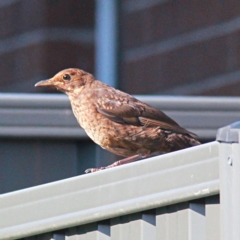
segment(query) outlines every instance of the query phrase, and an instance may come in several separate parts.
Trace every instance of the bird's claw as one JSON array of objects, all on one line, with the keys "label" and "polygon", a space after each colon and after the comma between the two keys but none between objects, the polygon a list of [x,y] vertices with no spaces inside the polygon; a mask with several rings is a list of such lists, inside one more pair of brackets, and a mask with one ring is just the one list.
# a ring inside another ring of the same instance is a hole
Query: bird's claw
[{"label": "bird's claw", "polygon": [[85,172],[86,174],[94,172],[93,170],[95,169],[92,168],[88,168],[90,169],[86,169]]},{"label": "bird's claw", "polygon": [[95,172],[106,169],[106,167],[103,167],[99,168],[90,168],[85,170],[85,172],[86,174]]},{"label": "bird's claw", "polygon": [[91,170],[93,169],[90,168],[88,169],[86,169],[85,172],[87,174],[93,172]]}]

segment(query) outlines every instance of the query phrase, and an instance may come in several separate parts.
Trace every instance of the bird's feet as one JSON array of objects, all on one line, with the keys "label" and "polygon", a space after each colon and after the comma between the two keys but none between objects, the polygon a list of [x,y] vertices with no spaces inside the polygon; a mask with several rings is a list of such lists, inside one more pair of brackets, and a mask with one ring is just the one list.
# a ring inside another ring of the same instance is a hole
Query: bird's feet
[{"label": "bird's feet", "polygon": [[99,168],[90,168],[85,170],[86,175],[87,173],[91,173],[102,170],[106,169],[108,167],[103,167]]},{"label": "bird's feet", "polygon": [[109,168],[116,167],[122,165],[139,160],[143,158],[141,154],[139,154],[129,157],[123,159],[115,162],[112,164],[105,167],[95,168],[90,168],[86,170],[85,169],[85,173],[92,173],[97,171],[104,170]]}]

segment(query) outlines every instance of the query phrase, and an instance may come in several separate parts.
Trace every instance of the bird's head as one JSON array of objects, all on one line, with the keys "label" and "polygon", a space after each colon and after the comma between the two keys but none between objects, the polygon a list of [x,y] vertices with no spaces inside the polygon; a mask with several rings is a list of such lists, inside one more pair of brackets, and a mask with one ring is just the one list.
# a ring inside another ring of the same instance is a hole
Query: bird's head
[{"label": "bird's head", "polygon": [[46,86],[53,87],[60,91],[67,93],[71,93],[72,92],[81,90],[83,86],[87,85],[85,84],[90,84],[94,79],[93,75],[82,70],[75,68],[71,68],[60,71],[56,75],[49,79],[40,81],[34,85],[36,86],[34,87],[42,86]]}]

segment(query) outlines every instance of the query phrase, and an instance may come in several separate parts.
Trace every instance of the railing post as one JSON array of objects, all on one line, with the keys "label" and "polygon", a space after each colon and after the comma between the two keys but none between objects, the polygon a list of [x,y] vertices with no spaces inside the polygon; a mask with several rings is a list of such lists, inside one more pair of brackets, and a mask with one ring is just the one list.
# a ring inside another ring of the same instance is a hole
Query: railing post
[{"label": "railing post", "polygon": [[240,121],[239,121],[218,130],[217,137],[217,141],[221,142],[220,147],[220,201],[221,233],[221,240],[231,239],[232,240],[240,240]]}]

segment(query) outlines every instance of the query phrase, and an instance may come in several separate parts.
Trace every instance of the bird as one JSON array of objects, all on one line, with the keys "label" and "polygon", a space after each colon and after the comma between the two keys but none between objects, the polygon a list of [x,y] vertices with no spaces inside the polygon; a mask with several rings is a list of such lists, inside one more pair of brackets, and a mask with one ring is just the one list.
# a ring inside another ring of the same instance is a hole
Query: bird
[{"label": "bird", "polygon": [[66,94],[69,98],[73,112],[79,124],[93,141],[104,149],[109,151],[124,158],[109,165],[104,167],[87,169],[85,173],[91,173],[143,159],[148,157],[167,153],[199,145],[200,143],[197,139],[197,135],[185,129],[163,112],[122,91],[116,89],[98,80],[91,74],[83,70],[76,68],[70,68],[61,71],[49,79],[40,81],[35,84],[35,87],[43,86],[52,87]]}]

